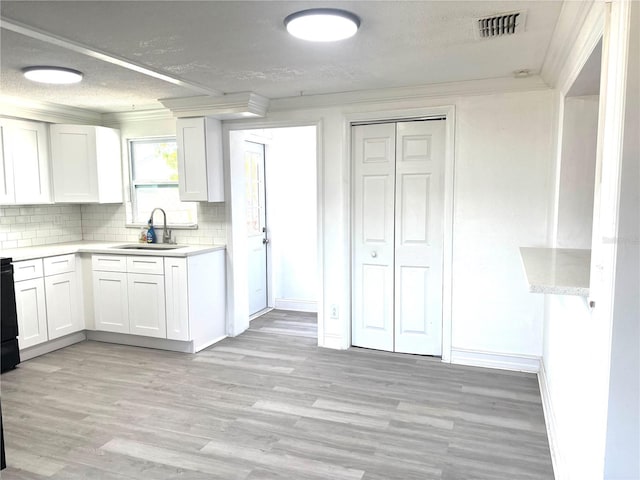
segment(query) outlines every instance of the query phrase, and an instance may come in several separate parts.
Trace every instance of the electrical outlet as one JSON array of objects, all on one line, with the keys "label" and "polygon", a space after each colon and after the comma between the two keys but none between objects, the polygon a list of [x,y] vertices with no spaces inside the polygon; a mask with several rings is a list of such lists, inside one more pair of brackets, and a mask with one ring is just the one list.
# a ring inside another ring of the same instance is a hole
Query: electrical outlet
[{"label": "electrical outlet", "polygon": [[338,305],[334,304],[332,304],[330,308],[330,318],[334,319],[338,319],[339,318],[339,314]]}]

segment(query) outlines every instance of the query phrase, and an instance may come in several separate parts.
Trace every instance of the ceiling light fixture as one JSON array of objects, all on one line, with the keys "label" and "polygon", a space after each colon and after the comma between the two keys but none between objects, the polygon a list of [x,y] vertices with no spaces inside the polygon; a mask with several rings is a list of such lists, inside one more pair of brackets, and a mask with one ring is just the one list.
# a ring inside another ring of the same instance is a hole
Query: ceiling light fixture
[{"label": "ceiling light fixture", "polygon": [[80,82],[82,80],[83,76],[82,72],[70,68],[49,66],[34,66],[25,68],[22,71],[25,77],[29,80],[42,83],[57,84],[71,84]]},{"label": "ceiling light fixture", "polygon": [[298,38],[310,41],[321,42],[331,42],[345,39],[355,35],[360,25],[360,21],[359,17],[352,13],[343,10],[327,8],[315,8],[297,12],[290,15],[285,18],[284,23],[287,30],[290,34]]}]

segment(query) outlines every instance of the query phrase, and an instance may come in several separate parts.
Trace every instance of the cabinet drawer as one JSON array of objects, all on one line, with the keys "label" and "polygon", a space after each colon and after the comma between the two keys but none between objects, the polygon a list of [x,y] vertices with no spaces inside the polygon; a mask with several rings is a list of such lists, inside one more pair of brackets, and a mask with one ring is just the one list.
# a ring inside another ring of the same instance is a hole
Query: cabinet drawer
[{"label": "cabinet drawer", "polygon": [[105,271],[122,272],[126,272],[126,257],[118,255],[92,255],[92,269],[95,271]]},{"label": "cabinet drawer", "polygon": [[42,258],[37,259],[15,262],[14,265],[14,281],[19,281],[32,279],[39,278],[43,276],[43,267]]},{"label": "cabinet drawer", "polygon": [[44,275],[48,276],[57,274],[75,272],[75,254],[69,254],[58,256],[45,258],[43,259],[44,267]]},{"label": "cabinet drawer", "polygon": [[127,271],[130,273],[164,274],[163,259],[162,257],[138,256],[127,256]]}]

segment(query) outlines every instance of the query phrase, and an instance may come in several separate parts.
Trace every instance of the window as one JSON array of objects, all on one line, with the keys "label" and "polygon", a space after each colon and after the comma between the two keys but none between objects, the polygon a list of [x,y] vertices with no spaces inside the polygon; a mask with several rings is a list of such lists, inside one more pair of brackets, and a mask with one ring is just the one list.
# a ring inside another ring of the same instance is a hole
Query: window
[{"label": "window", "polygon": [[173,226],[180,225],[197,225],[197,202],[181,202],[179,198],[177,155],[177,146],[175,138],[153,138],[153,139],[129,140],[130,163],[132,218],[134,224],[146,224],[153,209],[157,207],[164,209],[167,215],[167,223]]}]

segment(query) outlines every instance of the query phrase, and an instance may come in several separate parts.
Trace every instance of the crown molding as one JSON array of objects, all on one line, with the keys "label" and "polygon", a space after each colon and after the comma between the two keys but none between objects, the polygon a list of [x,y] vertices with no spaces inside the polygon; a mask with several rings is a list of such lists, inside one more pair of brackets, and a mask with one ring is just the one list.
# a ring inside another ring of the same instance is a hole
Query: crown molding
[{"label": "crown molding", "polygon": [[0,115],[51,123],[65,123],[76,124],[101,125],[101,114],[96,112],[78,108],[45,102],[38,102],[12,97],[4,96],[0,96]]},{"label": "crown molding", "polygon": [[401,87],[315,95],[282,98],[270,100],[269,111],[282,111],[295,109],[353,105],[374,102],[379,103],[394,102],[424,98],[441,98],[514,92],[538,90],[548,90],[549,86],[537,74],[524,78],[505,77],[497,78],[434,84],[409,87]]},{"label": "crown molding", "polygon": [[218,96],[200,96],[177,98],[160,99],[159,102],[174,113],[173,114],[176,118],[207,116],[222,119],[233,119],[255,117],[264,117],[269,107],[269,99],[251,92],[241,92],[243,93],[229,94]]},{"label": "crown molding", "polygon": [[[578,2],[563,2],[562,7],[540,74],[546,83],[554,88],[567,89],[567,84],[571,84],[586,61],[589,55],[603,34],[605,2],[589,0]],[[576,67],[576,61],[580,64]]]},{"label": "crown molding", "polygon": [[130,111],[124,112],[117,112],[105,113],[101,115],[102,125],[110,127],[116,127],[124,123],[139,122],[173,119],[174,117],[171,111],[167,109],[153,109],[151,110]]}]

